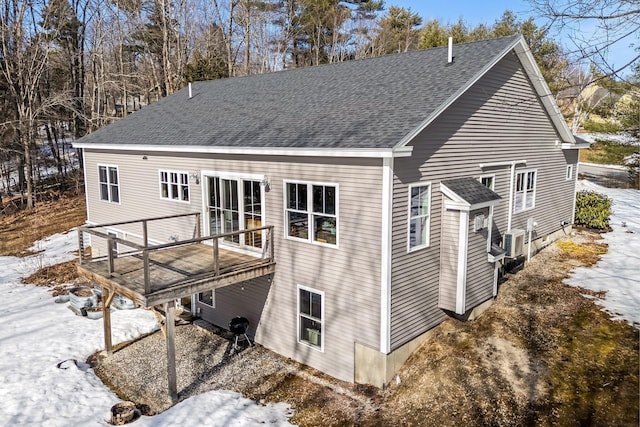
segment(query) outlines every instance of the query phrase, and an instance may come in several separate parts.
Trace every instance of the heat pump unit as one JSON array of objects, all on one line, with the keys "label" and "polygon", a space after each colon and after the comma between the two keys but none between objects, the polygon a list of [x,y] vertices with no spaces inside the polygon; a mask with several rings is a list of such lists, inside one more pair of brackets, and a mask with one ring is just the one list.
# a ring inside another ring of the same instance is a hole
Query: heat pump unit
[{"label": "heat pump unit", "polygon": [[506,252],[505,256],[508,258],[516,258],[523,255],[524,251],[525,230],[517,229],[511,229],[504,235],[503,242],[503,247]]}]

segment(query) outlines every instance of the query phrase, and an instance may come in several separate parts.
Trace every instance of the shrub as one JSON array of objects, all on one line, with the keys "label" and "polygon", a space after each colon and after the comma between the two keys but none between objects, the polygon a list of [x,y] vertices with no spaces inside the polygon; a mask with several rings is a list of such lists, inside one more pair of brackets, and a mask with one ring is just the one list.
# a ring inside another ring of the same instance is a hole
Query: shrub
[{"label": "shrub", "polygon": [[601,230],[608,229],[611,212],[612,200],[605,195],[592,191],[579,191],[576,196],[576,208],[575,223],[589,228]]},{"label": "shrub", "polygon": [[630,179],[634,182],[634,188],[640,189],[640,150],[624,158],[624,163],[627,167]]}]

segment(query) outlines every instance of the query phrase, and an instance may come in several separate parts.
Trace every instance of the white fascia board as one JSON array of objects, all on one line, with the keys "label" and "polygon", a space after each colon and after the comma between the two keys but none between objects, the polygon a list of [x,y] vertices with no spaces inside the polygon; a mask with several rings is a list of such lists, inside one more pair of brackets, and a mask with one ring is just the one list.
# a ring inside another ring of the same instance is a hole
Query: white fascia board
[{"label": "white fascia board", "polygon": [[521,41],[517,40],[508,46],[501,52],[497,55],[489,62],[474,76],[462,87],[446,100],[421,123],[401,139],[395,147],[397,149],[405,146],[410,142],[432,122],[460,97],[480,79],[492,68]]},{"label": "white fascia board", "polygon": [[173,145],[110,144],[74,142],[73,147],[78,148],[97,150],[122,151],[191,153],[243,155],[288,156],[331,157],[381,158],[408,157],[412,155],[412,147],[384,148],[379,149],[371,148],[362,149],[352,148],[343,149],[339,148],[306,148],[284,147],[233,147]]},{"label": "white fascia board", "polygon": [[581,149],[585,149],[590,147],[591,143],[563,143],[565,142],[561,143],[561,149],[564,150]]},{"label": "white fascia board", "polygon": [[527,160],[517,160],[513,161],[504,161],[496,162],[482,163],[478,165],[482,169],[491,168],[495,167],[510,166],[520,164],[527,164]]},{"label": "white fascia board", "polygon": [[469,206],[469,204],[463,199],[459,197],[459,195],[447,187],[446,184],[442,183],[440,185],[441,192],[452,200],[452,201],[465,206]]},{"label": "white fascia board", "polygon": [[468,203],[456,201],[449,200],[445,200],[444,205],[446,209],[451,210],[463,211],[468,212],[470,207]]},{"label": "white fascia board", "polygon": [[574,137],[556,103],[555,99],[542,75],[530,49],[527,45],[523,37],[521,37],[514,47],[515,51],[536,91],[563,141],[566,142],[575,143]]}]

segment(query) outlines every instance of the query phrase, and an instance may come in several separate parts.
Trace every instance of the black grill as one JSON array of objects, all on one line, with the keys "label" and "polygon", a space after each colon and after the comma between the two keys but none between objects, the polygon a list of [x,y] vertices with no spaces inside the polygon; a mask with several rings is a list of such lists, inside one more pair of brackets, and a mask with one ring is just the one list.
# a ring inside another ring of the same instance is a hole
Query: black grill
[{"label": "black grill", "polygon": [[230,321],[229,326],[229,330],[236,335],[235,336],[234,347],[237,347],[239,338],[245,340],[249,343],[249,346],[253,346],[246,333],[249,326],[249,321],[244,317],[237,316]]}]

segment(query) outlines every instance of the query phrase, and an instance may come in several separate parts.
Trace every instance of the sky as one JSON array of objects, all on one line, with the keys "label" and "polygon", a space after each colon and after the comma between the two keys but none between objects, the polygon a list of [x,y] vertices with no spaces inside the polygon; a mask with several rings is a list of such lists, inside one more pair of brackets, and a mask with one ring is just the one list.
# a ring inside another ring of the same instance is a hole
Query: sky
[{"label": "sky", "polygon": [[[2,376],[0,383],[0,425],[57,426],[109,426],[110,408],[120,400],[96,375],[84,361],[93,353],[103,348],[102,321],[74,315],[64,304],[57,304],[48,288],[22,284],[20,280],[46,265],[51,265],[73,259],[78,235],[72,230],[67,233],[54,235],[35,243],[33,250],[43,251],[27,258],[0,257],[0,372]],[[640,251],[640,190],[609,189],[581,181],[578,189],[586,188],[607,194],[613,199],[612,231],[602,235],[609,251],[592,268],[577,268],[565,283],[606,292],[606,297],[595,301],[615,318],[640,328],[640,288],[637,281],[637,267]],[[141,417],[133,426],[159,426],[186,425],[220,427],[261,425],[288,426],[293,409],[286,403],[259,405],[237,393],[224,390],[215,390],[185,400],[161,414]],[[113,339],[115,344],[158,329],[156,317],[149,310],[115,310],[112,314]]]},{"label": "sky", "polygon": [[[385,0],[385,8],[393,5],[408,8],[417,13],[423,18],[423,22],[427,20],[436,19],[442,24],[455,23],[461,17],[468,26],[473,27],[482,23],[490,25],[500,18],[506,9],[514,12],[519,19],[524,21],[533,16],[537,25],[541,27],[546,24],[546,19],[534,16],[531,4],[525,0],[489,0],[485,1],[469,0],[430,1],[426,0]],[[632,37],[615,45],[614,49],[610,51],[607,58],[608,62],[617,66],[624,65],[637,54],[629,44],[634,41]],[[559,43],[567,52],[575,51],[575,46],[565,32],[558,35],[552,32],[550,36]],[[587,37],[595,31],[595,24],[591,22],[584,22],[580,28]],[[636,46],[640,44],[640,36],[636,34],[635,39]]]}]

